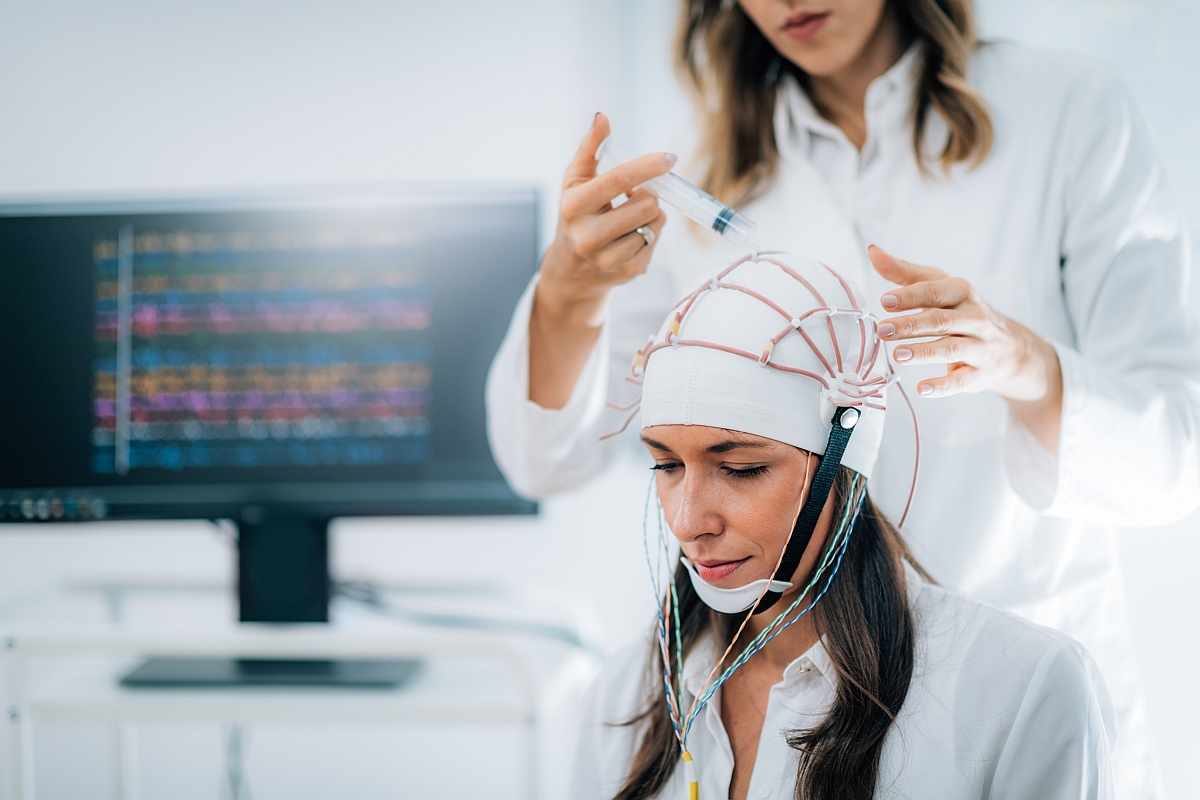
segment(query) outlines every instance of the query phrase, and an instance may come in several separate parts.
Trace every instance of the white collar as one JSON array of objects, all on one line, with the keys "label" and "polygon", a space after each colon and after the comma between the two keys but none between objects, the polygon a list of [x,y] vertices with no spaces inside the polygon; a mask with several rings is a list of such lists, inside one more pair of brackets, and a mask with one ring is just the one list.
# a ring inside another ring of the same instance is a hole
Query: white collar
[{"label": "white collar", "polygon": [[[845,139],[844,135],[838,127],[820,115],[808,95],[790,74],[780,81],[774,119],[776,140],[781,156],[785,156],[786,146],[799,138],[795,134],[802,131],[810,136],[815,135],[836,139]],[[867,89],[865,100],[865,110],[869,115],[892,101],[898,100],[904,102],[904,116],[915,84],[917,61],[923,45],[918,41],[911,44],[898,61],[883,74],[872,80]],[[806,146],[810,138],[804,136]]]},{"label": "white collar", "polygon": [[902,562],[906,581],[906,592],[910,611],[916,609],[918,597],[927,583],[907,560]]},{"label": "white collar", "polygon": [[[699,692],[720,654],[717,649],[718,644],[713,633],[709,632],[702,637],[684,661],[682,686],[694,698]],[[787,685],[801,675],[814,670],[832,684],[836,685],[836,673],[822,641],[818,640],[805,652],[789,663],[784,671],[783,684]],[[906,595],[910,610],[914,609],[925,582],[911,565],[906,560],[903,564],[906,581]],[[726,644],[721,643],[722,651]]]},{"label": "white collar", "polygon": [[[697,696],[705,680],[709,675],[717,659],[726,646],[723,642],[719,653],[715,636],[710,632],[700,640],[685,661],[683,673],[683,687],[693,698]],[[819,640],[805,652],[789,663],[783,673],[783,684],[789,684],[800,676],[814,670],[832,683],[835,683],[835,673],[830,659],[821,641]]]}]

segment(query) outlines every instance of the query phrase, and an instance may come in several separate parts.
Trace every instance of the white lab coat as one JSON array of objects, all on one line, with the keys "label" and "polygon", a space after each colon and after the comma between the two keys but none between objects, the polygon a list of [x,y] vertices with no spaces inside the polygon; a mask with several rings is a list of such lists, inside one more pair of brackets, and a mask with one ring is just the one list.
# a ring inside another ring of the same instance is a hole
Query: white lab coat
[{"label": "white lab coat", "polygon": [[[909,601],[916,623],[914,672],[905,701],[884,742],[875,794],[880,797],[949,800],[1106,800],[1113,796],[1111,766],[1112,708],[1095,664],[1082,646],[1063,635],[925,583],[909,567]],[[657,645],[646,638],[613,656],[587,695],[568,797],[574,800],[610,800],[621,787],[645,730],[643,725],[624,725],[646,708],[649,695],[647,662]],[[825,717],[833,701],[838,678],[820,641],[786,667],[782,681],[771,688],[747,795],[750,800],[794,798],[798,756],[785,740],[787,732],[813,727]],[[702,800],[727,799],[734,764],[731,746],[720,713],[719,691],[698,715],[687,741],[697,770]],[[690,705],[719,653],[711,637],[702,640],[684,664],[684,707]],[[659,797],[671,800],[688,796],[682,768],[678,767]]]},{"label": "white lab coat", "polygon": [[[1114,526],[1160,526],[1184,517],[1200,503],[1200,335],[1186,300],[1190,265],[1186,232],[1138,106],[1113,71],[1080,59],[996,42],[979,49],[968,76],[987,102],[995,128],[995,148],[981,167],[922,176],[913,157],[909,111],[914,51],[869,86],[865,107],[869,136],[860,155],[839,130],[818,116],[799,87],[785,83],[775,118],[781,165],[771,190],[741,210],[758,224],[758,244],[817,258],[859,282],[879,313],[878,296],[889,287],[870,267],[864,252],[874,242],[896,256],[969,279],[986,301],[1055,344],[1065,384],[1058,456],[1044,449],[992,392],[929,400],[914,397],[921,433],[921,481],[904,533],[922,565],[942,584],[1076,637],[1096,657],[1112,693],[1120,730],[1114,757],[1118,798],[1153,798],[1162,793],[1147,726],[1124,596]],[[608,398],[628,403],[637,389],[623,381],[632,354],[659,325],[673,302],[738,254],[722,242],[706,243],[675,214],[646,274],[615,292],[610,319],[565,408],[545,410],[528,400],[528,322],[533,285],[522,300],[488,378],[489,431],[496,458],[516,490],[537,498],[581,484],[609,463],[619,442],[596,440],[623,416],[604,407]],[[913,464],[911,424],[893,389],[885,435],[869,491],[886,514],[896,521],[906,498]],[[937,366],[901,368],[906,385],[945,371]],[[936,153],[945,134],[944,122],[930,114],[928,148]]]}]

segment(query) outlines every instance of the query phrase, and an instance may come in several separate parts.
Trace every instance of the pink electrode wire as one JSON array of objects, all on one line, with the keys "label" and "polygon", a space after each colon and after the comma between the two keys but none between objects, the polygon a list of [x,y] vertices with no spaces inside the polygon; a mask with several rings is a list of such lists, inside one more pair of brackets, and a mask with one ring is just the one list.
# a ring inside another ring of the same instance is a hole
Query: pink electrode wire
[{"label": "pink electrode wire", "polygon": [[[687,346],[713,349],[755,361],[763,366],[813,379],[828,391],[832,386],[825,376],[770,361],[775,346],[789,335],[798,334],[806,343],[828,373],[828,378],[836,382],[841,378],[836,397],[829,397],[830,402],[837,406],[886,410],[883,392],[890,385],[895,384],[910,414],[914,439],[914,468],[909,493],[898,527],[903,528],[914,499],[919,471],[920,455],[919,429],[915,409],[903,386],[893,361],[877,334],[867,337],[867,321],[871,322],[873,334],[879,320],[860,307],[848,282],[833,268],[822,265],[840,284],[852,308],[840,310],[829,305],[815,286],[792,268],[770,256],[781,254],[777,251],[762,251],[738,259],[676,303],[668,315],[668,332],[662,341],[648,340],[645,346],[636,352],[627,381],[640,387],[642,374],[650,356],[662,348]],[[720,289],[733,290],[751,297],[767,306],[788,322],[787,326],[767,342],[760,355],[737,348],[708,341],[679,338],[680,326],[698,298],[706,292]],[[819,306],[794,317],[772,300],[747,287],[724,281],[737,267],[750,261],[770,263],[804,286]],[[856,317],[861,335],[853,378],[846,372],[833,320],[838,315]],[[836,370],[816,343],[802,327],[802,323],[816,315],[824,315],[834,354]],[[629,413],[620,426],[599,438],[603,440],[622,434],[640,411],[640,397],[627,404],[608,403],[608,408]],[[886,374],[870,378],[882,351],[885,357]],[[872,344],[869,360],[866,346],[868,337]]]}]

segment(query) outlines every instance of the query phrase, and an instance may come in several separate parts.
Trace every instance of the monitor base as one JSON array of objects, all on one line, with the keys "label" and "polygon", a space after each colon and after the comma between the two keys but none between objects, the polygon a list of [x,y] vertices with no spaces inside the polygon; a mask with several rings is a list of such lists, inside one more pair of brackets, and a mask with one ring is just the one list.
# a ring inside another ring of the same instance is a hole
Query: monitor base
[{"label": "monitor base", "polygon": [[321,660],[209,658],[172,658],[150,658],[120,680],[121,687],[142,689],[149,688],[171,689],[256,687],[275,686],[304,687],[396,689],[411,680],[419,669],[421,662],[413,659],[393,660]]}]

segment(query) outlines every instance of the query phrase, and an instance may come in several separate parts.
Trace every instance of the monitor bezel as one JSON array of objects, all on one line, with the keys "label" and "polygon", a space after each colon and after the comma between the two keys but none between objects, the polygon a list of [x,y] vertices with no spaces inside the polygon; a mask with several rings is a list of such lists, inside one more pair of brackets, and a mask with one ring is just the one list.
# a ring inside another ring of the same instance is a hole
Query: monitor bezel
[{"label": "monitor bezel", "polygon": [[[518,495],[504,480],[429,480],[413,481],[305,482],[301,481],[129,486],[73,486],[0,489],[0,523],[23,523],[150,519],[234,519],[282,513],[325,519],[358,516],[461,516],[538,514],[538,503]],[[529,201],[533,207],[535,224],[534,237],[536,252],[541,250],[541,192],[534,186],[411,186],[304,187],[104,196],[83,195],[0,199],[0,217],[30,217],[297,210],[506,204]],[[89,507],[96,499],[102,500],[102,513],[85,518],[54,514],[55,502],[88,500]],[[33,501],[34,514],[14,516],[3,507],[27,499]]]}]

